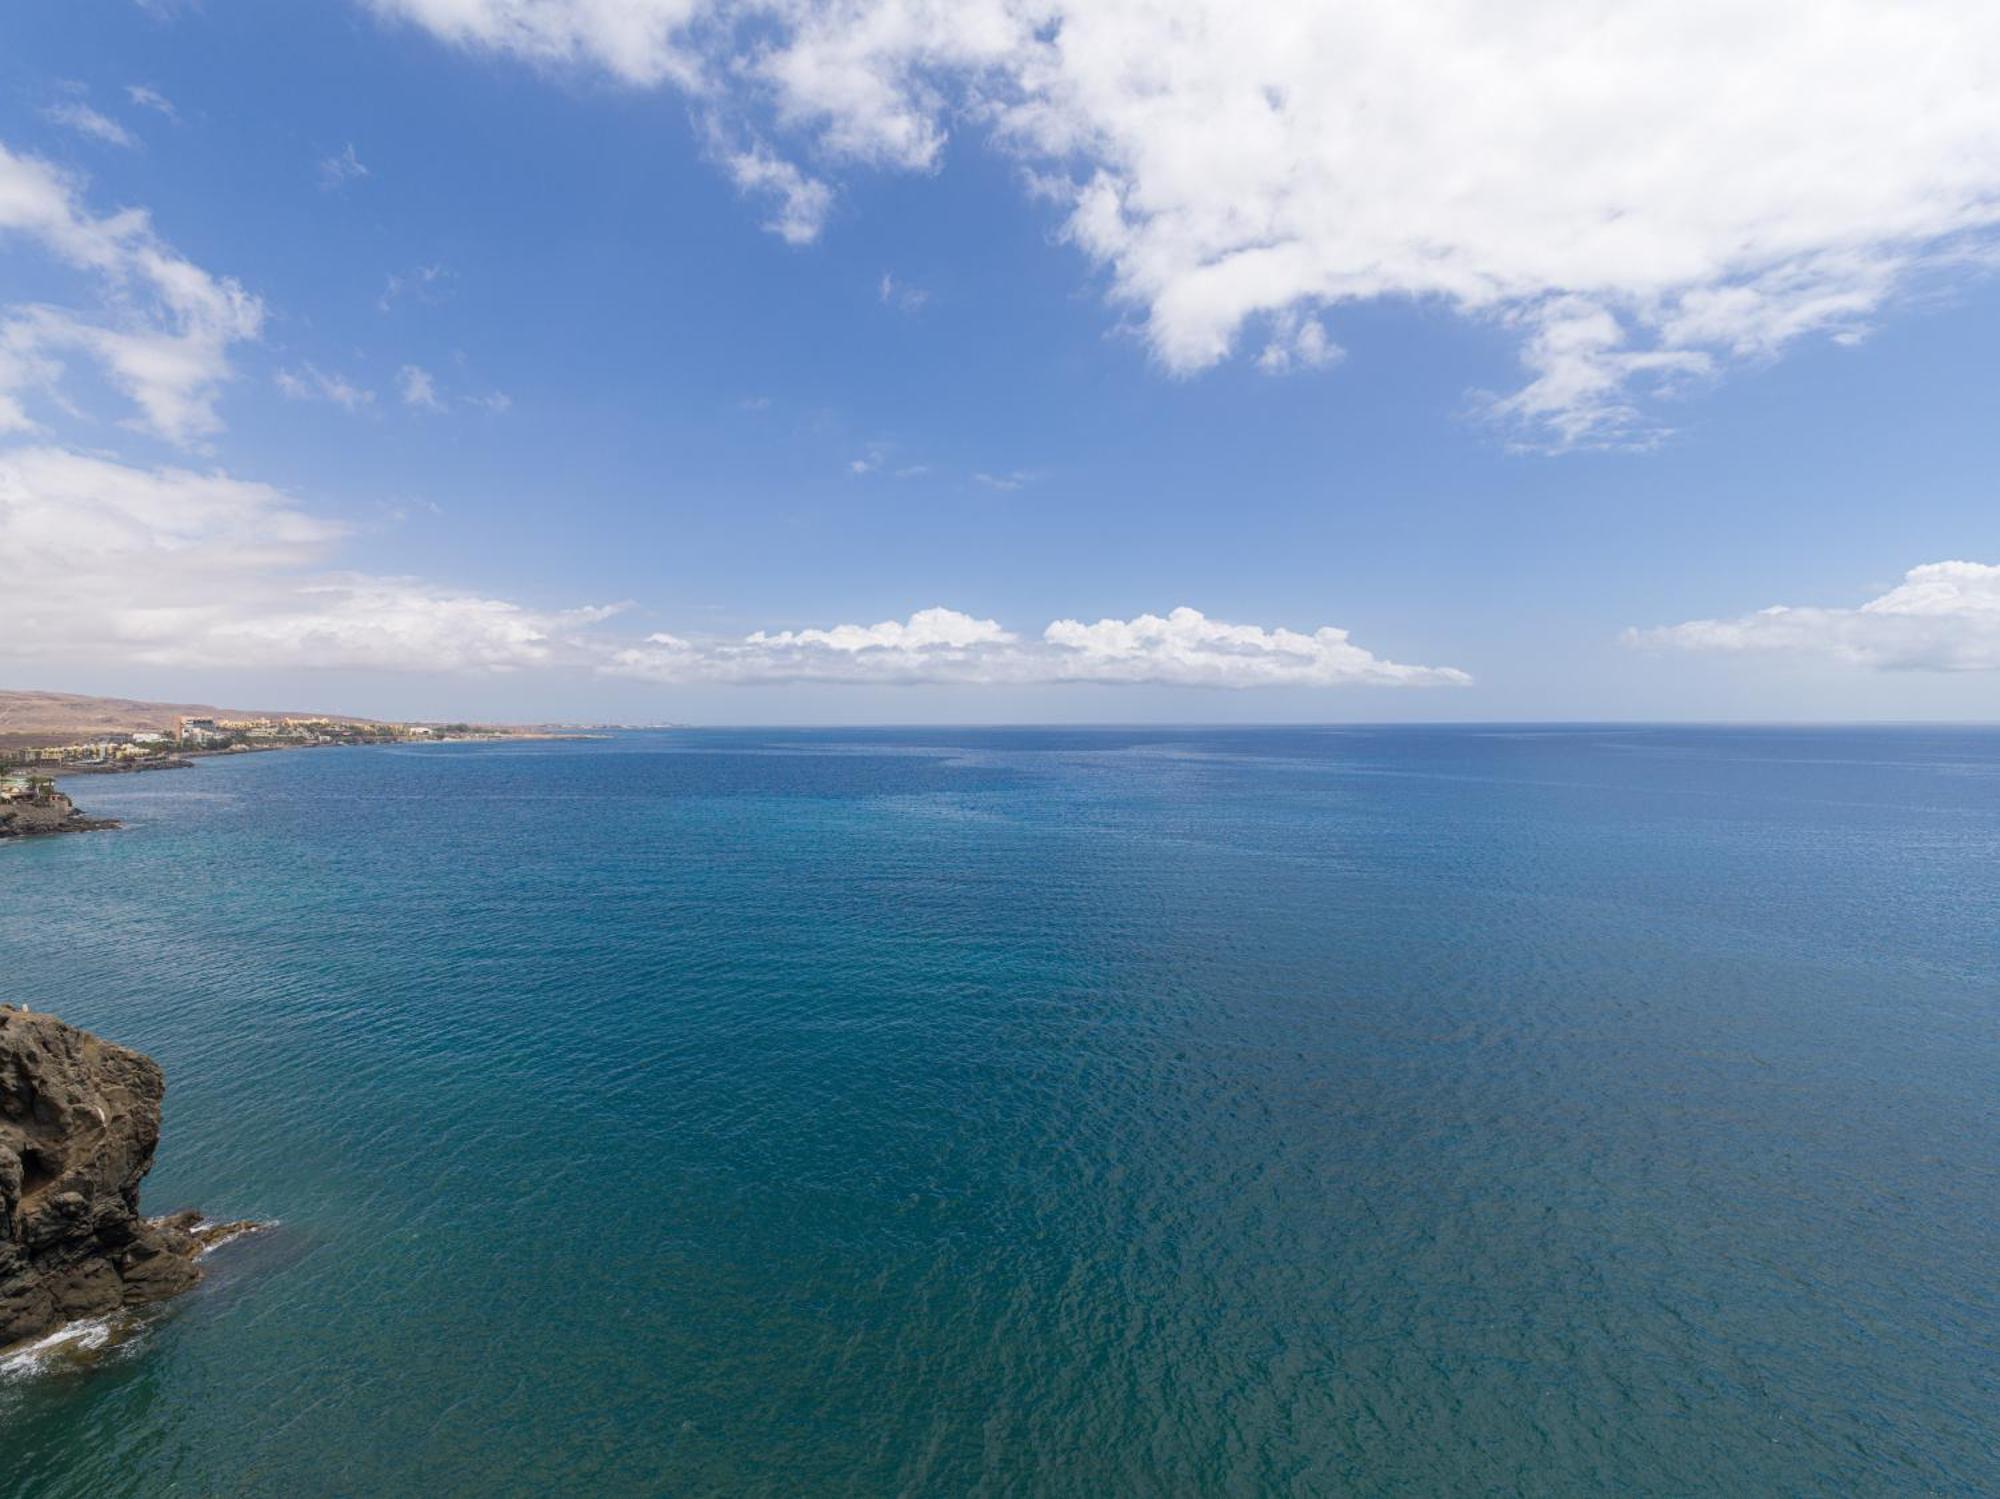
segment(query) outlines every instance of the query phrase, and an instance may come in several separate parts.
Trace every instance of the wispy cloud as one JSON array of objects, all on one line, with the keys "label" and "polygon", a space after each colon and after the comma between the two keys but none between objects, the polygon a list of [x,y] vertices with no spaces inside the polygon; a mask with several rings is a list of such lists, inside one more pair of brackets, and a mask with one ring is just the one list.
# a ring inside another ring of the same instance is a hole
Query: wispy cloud
[{"label": "wispy cloud", "polygon": [[135,147],[140,143],[124,126],[81,101],[72,100],[47,107],[41,113],[49,121],[73,132],[104,143],[128,149]]},{"label": "wispy cloud", "polygon": [[336,405],[351,413],[360,412],[372,406],[376,398],[374,392],[354,384],[339,374],[325,372],[308,361],[294,370],[279,370],[274,377],[274,383],[287,399],[304,401],[317,400]]},{"label": "wispy cloud", "polygon": [[747,148],[723,153],[723,162],[738,190],[749,196],[765,199],[772,207],[763,227],[793,245],[806,245],[817,239],[824,228],[835,198],[831,186],[809,175],[762,144],[754,144]]},{"label": "wispy cloud", "polygon": [[917,313],[930,301],[931,294],[928,290],[900,280],[888,272],[884,272],[878,281],[878,299],[885,305],[906,313]]},{"label": "wispy cloud", "polygon": [[973,481],[983,487],[1002,492],[1016,491],[1036,481],[1037,475],[1024,471],[1015,471],[997,474],[981,471],[973,475]]},{"label": "wispy cloud", "polygon": [[131,84],[126,87],[127,96],[134,106],[154,111],[173,121],[178,121],[180,115],[171,100],[157,90],[147,85]]},{"label": "wispy cloud", "polygon": [[418,366],[404,365],[397,376],[399,393],[404,404],[413,408],[438,411],[443,410],[443,402],[439,399],[433,375]]},{"label": "wispy cloud", "polygon": [[339,152],[321,159],[318,165],[319,185],[323,191],[337,191],[356,181],[372,176],[371,170],[358,158],[354,145],[350,142]]},{"label": "wispy cloud", "polygon": [[387,275],[383,292],[377,299],[378,310],[386,314],[400,301],[407,298],[423,303],[438,301],[451,272],[441,264],[421,265],[408,272],[393,272]]}]

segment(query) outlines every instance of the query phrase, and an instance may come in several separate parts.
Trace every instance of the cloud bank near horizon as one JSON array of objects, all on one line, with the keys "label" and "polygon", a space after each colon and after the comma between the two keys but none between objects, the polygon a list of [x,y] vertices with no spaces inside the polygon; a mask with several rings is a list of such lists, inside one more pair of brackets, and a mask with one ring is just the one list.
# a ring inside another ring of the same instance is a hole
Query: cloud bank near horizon
[{"label": "cloud bank near horizon", "polygon": [[1899,585],[1854,608],[1774,606],[1731,619],[1699,619],[1672,626],[1626,632],[1626,641],[1637,646],[1722,654],[1814,656],[1887,671],[1963,672],[2000,670],[2000,566],[1964,561],[1945,561],[1912,567]]},{"label": "cloud bank near horizon", "polygon": [[1346,305],[1387,299],[1436,302],[1515,337],[1526,381],[1475,403],[1521,443],[1548,448],[1649,444],[1664,431],[1654,397],[1775,355],[1810,334],[1858,342],[1887,302],[1925,274],[1991,263],[2000,208],[2000,9],[1976,0],[1778,0],[1752,9],[1724,0],[1606,8],[1595,0],[1526,0],[1501,12],[1471,0],[1417,6],[1386,0],[1317,7],[1262,0],[648,0],[362,0],[457,47],[686,93],[724,171],[769,208],[768,227],[795,245],[817,239],[835,215],[844,171],[939,171],[954,132],[973,132],[1016,158],[1031,195],[1057,206],[1066,238],[1095,263],[1163,368],[1187,376],[1246,350],[1271,373],[1331,365],[1340,351],[1321,319]]},{"label": "cloud bank near horizon", "polygon": [[543,612],[415,578],[353,573],[332,566],[347,528],[307,514],[290,496],[267,484],[173,467],[141,468],[50,446],[0,450],[0,595],[7,599],[0,657],[38,661],[89,659],[183,668],[343,668],[391,671],[493,671],[553,665],[570,659],[578,632],[616,612],[609,607]]},{"label": "cloud bank near horizon", "polygon": [[267,484],[175,467],[144,468],[50,446],[0,449],[0,593],[8,602],[0,659],[116,661],[177,668],[318,669],[468,673],[564,668],[669,685],[822,683],[1007,685],[1077,683],[1142,683],[1219,687],[1462,684],[1470,679],[1455,669],[1403,665],[1376,657],[1331,627],[1308,634],[1214,621],[1192,609],[1089,624],[1060,619],[1031,642],[994,622],[940,607],[919,611],[905,620],[697,640],[666,634],[620,642],[597,628],[629,606],[618,603],[544,610],[421,578],[355,573],[336,566],[348,528],[313,516],[287,494]]},{"label": "cloud bank near horizon", "polygon": [[1383,659],[1352,643],[1347,631],[1327,626],[1308,633],[1215,621],[1192,607],[1086,624],[1072,618],[1053,621],[1034,639],[1025,639],[995,622],[937,606],[913,614],[908,620],[748,635],[740,640],[697,642],[662,633],[617,653],[607,671],[666,683],[849,683],[996,686],[1041,686],[1079,683],[1223,688],[1468,685],[1471,676],[1454,668],[1407,665]]}]

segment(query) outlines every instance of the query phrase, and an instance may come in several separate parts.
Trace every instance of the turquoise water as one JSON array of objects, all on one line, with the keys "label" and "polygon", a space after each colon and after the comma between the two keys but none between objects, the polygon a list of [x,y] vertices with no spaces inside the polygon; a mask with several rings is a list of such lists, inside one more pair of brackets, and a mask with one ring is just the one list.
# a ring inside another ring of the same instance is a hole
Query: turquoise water
[{"label": "turquoise water", "polygon": [[97,1361],[0,1379],[0,1491],[12,1495],[427,1494],[1989,1494],[2000,1491],[2000,733],[1969,730],[1308,730],[703,732],[560,744],[276,753],[70,787],[127,829],[0,849],[4,992],[153,1053],[169,1071],[167,1135],[146,1204],[282,1220],[275,1234],[218,1252],[209,1281]]}]

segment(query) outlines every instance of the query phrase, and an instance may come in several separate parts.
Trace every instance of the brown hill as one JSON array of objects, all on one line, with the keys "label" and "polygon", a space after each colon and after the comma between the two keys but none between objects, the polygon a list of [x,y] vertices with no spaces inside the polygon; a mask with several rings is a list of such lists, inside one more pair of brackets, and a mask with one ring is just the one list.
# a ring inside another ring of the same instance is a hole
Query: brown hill
[{"label": "brown hill", "polygon": [[106,735],[149,731],[171,732],[178,716],[215,716],[231,718],[310,716],[356,723],[372,722],[349,715],[222,708],[207,704],[154,702],[51,692],[0,690],[0,748],[71,742]]}]

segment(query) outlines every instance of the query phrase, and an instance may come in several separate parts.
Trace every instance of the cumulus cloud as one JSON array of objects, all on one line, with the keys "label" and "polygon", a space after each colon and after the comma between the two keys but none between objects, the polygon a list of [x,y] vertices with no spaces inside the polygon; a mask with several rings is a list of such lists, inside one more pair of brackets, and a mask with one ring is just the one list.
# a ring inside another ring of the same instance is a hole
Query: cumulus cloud
[{"label": "cumulus cloud", "polygon": [[1885,670],[1977,671],[2000,669],[2000,566],[1947,560],[1911,568],[1900,585],[1854,608],[1776,606],[1732,619],[1704,619],[1656,629],[1627,631],[1626,640],[1634,645],[1733,654],[1766,653],[1817,656]]},{"label": "cumulus cloud", "polygon": [[[366,0],[455,44],[551,63],[599,68],[630,86],[669,84],[827,165],[934,171],[954,129],[976,131],[1019,157],[1037,196],[1059,203],[1068,239],[1100,264],[1161,364],[1185,375],[1225,359],[1251,335],[1272,372],[1329,363],[1335,347],[1319,316],[1345,304],[1383,299],[1430,301],[1516,333],[1529,379],[1482,402],[1523,441],[1551,447],[1652,441],[1661,431],[1656,398],[1817,333],[1852,342],[1913,274],[1966,261],[2000,223],[2000,9],[1982,0],[1783,0],[1604,6],[1600,0],[1523,0],[1500,11],[1474,0],[1303,5],[1264,0],[619,0]],[[739,184],[777,192],[779,233],[804,242],[823,225],[833,189],[764,146],[727,159]]]},{"label": "cumulus cloud", "polygon": [[215,408],[219,385],[230,377],[229,350],[234,343],[258,338],[264,317],[262,303],[230,278],[216,277],[175,253],[154,231],[144,210],[127,209],[99,217],[84,208],[76,182],[45,162],[0,146],[0,235],[22,235],[71,266],[93,275],[102,291],[102,306],[89,312],[40,304],[17,304],[0,311],[0,431],[34,429],[21,398],[30,388],[52,393],[63,372],[62,356],[79,352],[97,362],[108,380],[137,404],[138,424],[171,441],[185,446],[221,427]]},{"label": "cumulus cloud", "polygon": [[584,660],[590,649],[579,633],[613,611],[601,608],[543,612],[430,581],[328,570],[344,529],[305,512],[284,492],[260,483],[179,468],[139,468],[51,447],[0,450],[0,599],[6,600],[0,658],[29,661],[88,659],[227,668],[353,667],[380,670],[504,670]]},{"label": "cumulus cloud", "polygon": [[941,607],[919,611],[906,621],[753,634],[734,640],[696,641],[664,633],[614,653],[604,669],[611,673],[667,683],[946,683],[967,685],[1140,684],[1233,688],[1264,686],[1461,685],[1471,679],[1456,669],[1410,666],[1384,660],[1353,644],[1346,631],[1326,627],[1309,634],[1213,621],[1190,607],[1129,620],[1057,621],[1029,641],[997,623]]},{"label": "cumulus cloud", "polygon": [[1346,630],[1325,626],[1308,634],[1212,620],[1193,608],[1179,607],[1164,617],[1145,613],[1130,620],[1103,619],[1088,625],[1069,618],[1048,625],[1043,639],[1055,652],[1059,679],[1107,682],[1154,682],[1196,686],[1237,687],[1276,685],[1329,686],[1365,683],[1379,685],[1466,685],[1471,677],[1456,669],[1404,665],[1379,658],[1352,643]]}]

